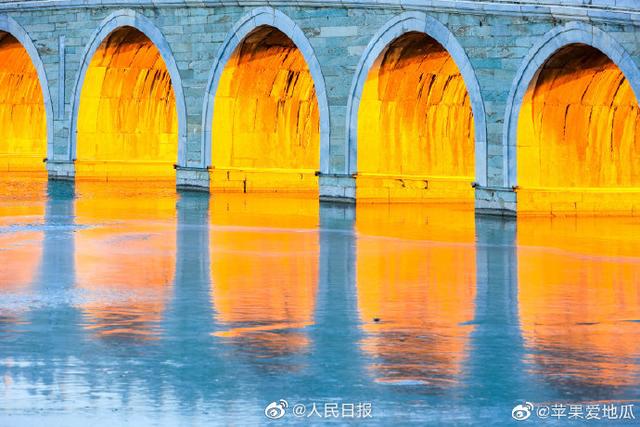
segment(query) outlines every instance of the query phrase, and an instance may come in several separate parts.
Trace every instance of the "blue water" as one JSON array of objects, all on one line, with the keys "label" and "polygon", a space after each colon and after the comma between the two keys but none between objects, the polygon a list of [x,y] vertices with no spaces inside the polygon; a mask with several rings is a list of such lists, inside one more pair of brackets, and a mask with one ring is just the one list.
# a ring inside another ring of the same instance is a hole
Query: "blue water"
[{"label": "blue water", "polygon": [[[311,197],[176,193],[169,185],[3,181],[0,199],[0,426],[242,425],[357,422],[367,425],[501,425],[513,423],[512,408],[526,400],[537,407],[554,404],[615,405],[640,403],[640,221],[632,219],[548,219],[515,220],[475,217],[470,206],[350,206],[319,203]],[[268,421],[264,407],[282,398],[290,405],[283,419]],[[528,423],[598,423],[581,419],[539,419],[534,412]],[[326,405],[337,404],[339,417],[324,418]],[[341,414],[352,405],[364,411],[351,417]],[[304,418],[291,413],[295,404],[305,405]],[[314,403],[322,416],[307,416]],[[633,426],[638,420],[624,419],[616,423]]]}]

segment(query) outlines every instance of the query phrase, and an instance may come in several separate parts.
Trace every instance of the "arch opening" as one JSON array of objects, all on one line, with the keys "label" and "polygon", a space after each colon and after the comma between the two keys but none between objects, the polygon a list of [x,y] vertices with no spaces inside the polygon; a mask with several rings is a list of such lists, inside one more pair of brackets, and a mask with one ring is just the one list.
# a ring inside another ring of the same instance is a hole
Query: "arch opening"
[{"label": "arch opening", "polygon": [[517,154],[518,206],[519,212],[587,212],[632,211],[640,209],[640,203],[634,203],[631,193],[640,191],[640,118],[638,105],[633,89],[621,69],[603,52],[587,44],[575,43],[566,46],[555,52],[539,69],[529,85],[520,108],[517,131]]},{"label": "arch opening", "polygon": [[317,191],[317,179],[315,175],[320,165],[320,113],[314,80],[302,52],[286,34],[274,27],[262,26],[249,33],[236,48],[224,67],[215,95],[212,131],[212,187],[218,190],[237,191]]},{"label": "arch opening", "polygon": [[132,27],[123,26],[110,33],[100,45],[93,56],[87,69],[80,97],[77,123],[76,174],[78,178],[97,179],[154,179],[171,180],[175,178],[174,165],[177,159],[178,147],[178,118],[175,95],[170,74],[158,48],[144,33]]},{"label": "arch opening", "polygon": [[381,200],[402,199],[438,199],[471,201],[473,197],[471,184],[474,180],[475,166],[474,143],[475,137],[474,120],[470,98],[462,74],[449,52],[436,40],[424,33],[413,31],[396,38],[378,57],[370,69],[363,87],[358,114],[357,136],[358,142],[357,166],[358,170],[357,199]]},{"label": "arch opening", "polygon": [[45,166],[43,160],[46,156],[47,146],[46,112],[42,88],[37,71],[25,47],[14,36],[7,32],[0,31],[0,85],[3,89],[0,93],[0,170],[15,173],[31,173],[45,174]]}]

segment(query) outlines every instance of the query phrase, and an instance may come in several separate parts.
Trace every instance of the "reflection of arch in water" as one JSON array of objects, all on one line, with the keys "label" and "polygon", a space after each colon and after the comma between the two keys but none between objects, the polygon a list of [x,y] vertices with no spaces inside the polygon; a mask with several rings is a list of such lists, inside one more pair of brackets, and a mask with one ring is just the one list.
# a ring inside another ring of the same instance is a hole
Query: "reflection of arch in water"
[{"label": "reflection of arch in water", "polygon": [[472,327],[463,325],[474,318],[475,279],[476,275],[473,210],[462,210],[423,211],[421,206],[394,206],[391,210],[374,205],[357,207],[356,228],[358,233],[356,273],[359,311],[367,337],[362,342],[363,349],[377,359],[371,369],[378,382],[413,383],[439,388],[447,387],[459,380],[463,363],[467,356],[467,344]]},{"label": "reflection of arch in water", "polygon": [[42,259],[43,231],[25,231],[21,232],[0,233],[0,266],[0,296],[2,300],[0,308],[0,330],[3,324],[13,324],[21,322],[22,312],[29,310],[20,299],[31,293],[34,280],[38,278],[38,272]]},{"label": "reflection of arch in water", "polygon": [[518,221],[518,302],[521,326],[525,344],[530,353],[528,364],[534,376],[571,390],[602,386],[635,386],[640,370],[636,360],[640,350],[637,321],[640,317],[640,292],[636,281],[640,274],[640,245],[635,238],[640,228],[640,222],[613,220],[602,218],[560,219],[548,220],[524,218]]},{"label": "reflection of arch in water", "polygon": [[176,233],[175,228],[175,192],[171,193],[161,186],[141,188],[133,184],[126,186],[120,183],[116,188],[100,183],[80,182],[77,187],[79,196],[76,202],[76,224],[86,226],[75,234],[75,258],[77,286],[85,291],[87,296],[81,307],[85,316],[86,328],[95,331],[98,336],[105,338],[130,338],[134,340],[157,338],[158,332],[171,286],[175,278]]},{"label": "reflection of arch in water", "polygon": [[272,198],[254,195],[249,197],[231,194],[218,196],[212,205],[211,256],[212,301],[216,315],[216,321],[220,328],[214,335],[239,344],[242,351],[254,354],[290,354],[305,350],[310,343],[304,328],[313,324],[318,275],[319,242],[317,229],[318,215],[318,201],[299,199],[281,199],[275,207]]},{"label": "reflection of arch in water", "polygon": [[28,307],[19,307],[20,303],[13,298],[28,295],[32,291],[32,287],[39,277],[38,273],[43,261],[43,249],[44,233],[40,227],[34,224],[44,224],[45,186],[46,182],[42,180],[28,181],[20,179],[17,180],[6,180],[0,183],[0,229],[11,227],[0,232],[0,289],[3,302],[0,308],[0,323],[12,323],[18,320],[22,311]]}]

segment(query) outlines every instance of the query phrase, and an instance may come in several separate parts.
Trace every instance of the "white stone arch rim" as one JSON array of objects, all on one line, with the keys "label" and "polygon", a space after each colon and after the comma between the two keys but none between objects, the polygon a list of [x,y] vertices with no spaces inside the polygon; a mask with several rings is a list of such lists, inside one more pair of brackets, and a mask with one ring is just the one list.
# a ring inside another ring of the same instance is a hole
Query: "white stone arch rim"
[{"label": "white stone arch rim", "polygon": [[0,15],[0,31],[8,33],[17,39],[26,50],[37,73],[42,92],[45,107],[46,133],[46,146],[47,158],[52,160],[54,157],[54,114],[53,105],[50,93],[48,81],[45,68],[35,45],[25,29],[12,18],[6,15]]},{"label": "white stone arch rim", "polygon": [[393,41],[410,32],[419,32],[431,37],[444,47],[453,60],[460,71],[470,98],[475,129],[474,141],[476,182],[483,186],[487,183],[487,135],[485,109],[480,88],[475,71],[466,53],[451,31],[436,19],[421,12],[405,12],[387,21],[371,40],[365,50],[356,69],[352,84],[348,101],[346,118],[347,122],[346,161],[347,174],[357,174],[357,144],[358,114],[363,88],[371,68],[378,58]]},{"label": "white stone arch rim", "polygon": [[101,44],[113,31],[123,27],[131,27],[141,32],[150,39],[158,50],[170,75],[172,88],[174,92],[178,121],[178,142],[177,165],[186,165],[187,117],[185,99],[180,74],[175,59],[167,41],[161,32],[148,18],[132,10],[125,9],[116,11],[103,20],[91,37],[90,41],[83,52],[79,70],[76,79],[73,91],[73,95],[68,153],[68,161],[74,161],[76,157],[77,145],[77,127],[80,99],[87,70],[94,55]]},{"label": "white stone arch rim", "polygon": [[517,133],[519,114],[526,92],[534,81],[543,65],[559,50],[573,44],[584,44],[597,49],[609,57],[622,72],[630,84],[638,101],[640,93],[640,71],[634,61],[622,45],[615,40],[612,36],[597,28],[582,22],[570,22],[546,33],[537,44],[533,46],[523,61],[512,84],[507,100],[504,123],[503,136],[503,178],[505,187],[514,188],[518,185],[517,178]]},{"label": "white stone arch rim", "polygon": [[202,137],[203,167],[209,167],[212,163],[212,147],[214,135],[212,129],[214,113],[215,99],[220,79],[228,61],[238,47],[248,35],[258,28],[266,26],[272,27],[284,33],[292,41],[302,54],[308,67],[313,80],[318,104],[320,120],[320,172],[324,174],[329,173],[330,119],[325,80],[314,50],[301,28],[294,21],[281,11],[270,7],[259,7],[240,18],[228,34],[219,50],[207,84],[203,108],[202,127]]}]

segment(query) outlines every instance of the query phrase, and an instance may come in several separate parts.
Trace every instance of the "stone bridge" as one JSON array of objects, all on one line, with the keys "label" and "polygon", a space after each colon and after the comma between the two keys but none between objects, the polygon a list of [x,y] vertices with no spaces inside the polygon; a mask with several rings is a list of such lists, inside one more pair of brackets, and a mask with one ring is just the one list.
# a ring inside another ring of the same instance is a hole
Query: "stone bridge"
[{"label": "stone bridge", "polygon": [[0,2],[0,167],[5,174],[46,173],[53,179],[175,179],[179,187],[217,191],[311,191],[324,199],[354,201],[474,201],[478,211],[501,214],[598,212],[634,214],[640,210],[640,119],[636,97],[640,92],[640,4],[635,0],[299,0],[294,1],[218,0],[33,0]]}]

